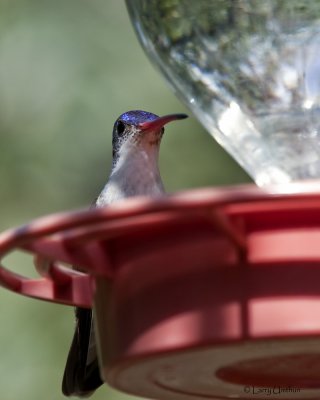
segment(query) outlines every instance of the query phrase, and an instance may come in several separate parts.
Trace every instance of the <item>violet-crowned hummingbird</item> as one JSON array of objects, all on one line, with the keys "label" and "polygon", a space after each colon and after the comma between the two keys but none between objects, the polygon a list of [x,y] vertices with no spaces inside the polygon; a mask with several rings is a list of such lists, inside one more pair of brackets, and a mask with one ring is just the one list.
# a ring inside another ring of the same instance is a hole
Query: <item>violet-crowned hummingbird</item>
[{"label": "violet-crowned hummingbird", "polygon": [[[116,120],[113,130],[113,162],[110,176],[105,186],[95,202],[94,207],[102,207],[119,200],[130,197],[142,195],[153,196],[161,195],[164,191],[163,184],[159,173],[158,160],[159,148],[164,129],[164,125],[175,120],[187,118],[186,114],[171,114],[160,117],[148,112],[137,110],[124,113]],[[67,396],[75,395],[80,397],[89,395],[103,383],[99,373],[99,368],[96,351],[92,313],[91,309],[76,308],[75,314],[76,318],[76,324],[75,331],[68,357],[63,378],[62,391]]]}]

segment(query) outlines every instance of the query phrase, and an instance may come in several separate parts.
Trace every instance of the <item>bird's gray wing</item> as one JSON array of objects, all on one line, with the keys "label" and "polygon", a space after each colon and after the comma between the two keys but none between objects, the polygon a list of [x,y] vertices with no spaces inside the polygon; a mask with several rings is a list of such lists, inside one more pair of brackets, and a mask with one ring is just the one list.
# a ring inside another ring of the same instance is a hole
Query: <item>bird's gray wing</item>
[{"label": "bird's gray wing", "polygon": [[[93,329],[93,319],[92,310],[78,307],[76,307],[75,310],[75,331],[67,359],[62,384],[62,391],[64,395],[69,396],[87,397],[101,385],[103,384],[100,374],[95,344],[95,339]],[[91,208],[96,208],[96,201],[92,204]]]},{"label": "bird's gray wing", "polygon": [[99,387],[103,382],[100,376],[98,361],[97,357],[90,357],[90,362],[88,362],[88,355],[89,351],[92,325],[92,309],[76,308],[75,312],[76,318],[76,325],[74,335],[67,360],[63,378],[62,387],[63,394],[67,396],[77,396],[82,397],[90,395],[93,391]]}]

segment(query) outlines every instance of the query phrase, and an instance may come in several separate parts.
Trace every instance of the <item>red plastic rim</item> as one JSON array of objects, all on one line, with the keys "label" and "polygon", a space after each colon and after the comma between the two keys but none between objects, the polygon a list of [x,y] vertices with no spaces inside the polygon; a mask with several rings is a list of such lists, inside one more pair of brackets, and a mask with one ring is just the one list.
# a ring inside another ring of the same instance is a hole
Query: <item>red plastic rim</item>
[{"label": "red plastic rim", "polygon": [[[151,200],[143,198],[130,199],[103,209],[95,209],[63,213],[41,218],[19,228],[6,231],[0,235],[0,259],[15,249],[20,249],[35,254],[35,267],[45,276],[38,280],[30,280],[12,272],[0,265],[0,285],[21,294],[46,300],[85,307],[92,307],[92,295],[94,288],[90,277],[105,276],[112,278],[115,267],[110,260],[110,243],[116,244],[129,235],[159,227],[165,233],[173,226],[180,226],[181,230],[202,228],[197,222],[203,220],[232,244],[232,248],[240,258],[247,257],[249,263],[281,261],[319,261],[319,234],[315,230],[320,226],[320,182],[313,181],[272,187],[263,190],[251,185],[223,188],[203,189],[180,193]],[[80,273],[64,267],[62,263],[79,266],[89,274]]]}]

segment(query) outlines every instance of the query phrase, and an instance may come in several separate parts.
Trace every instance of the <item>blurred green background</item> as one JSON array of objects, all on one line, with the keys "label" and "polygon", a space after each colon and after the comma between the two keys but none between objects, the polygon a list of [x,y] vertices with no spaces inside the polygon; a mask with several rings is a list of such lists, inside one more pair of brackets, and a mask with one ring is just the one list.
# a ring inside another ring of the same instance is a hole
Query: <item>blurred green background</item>
[{"label": "blurred green background", "polygon": [[[111,134],[113,122],[122,112],[132,109],[144,109],[160,115],[173,112],[189,112],[175,97],[162,78],[149,62],[139,45],[129,21],[124,2],[117,0],[0,0],[0,177],[1,181],[0,198],[1,210],[0,231],[22,224],[43,215],[63,210],[87,207],[99,192],[108,177],[111,159]],[[63,399],[60,388],[63,370],[73,331],[73,308],[22,298],[0,288],[0,355],[0,395],[3,400],[30,399]],[[210,137],[191,114],[188,120],[170,125],[162,142],[161,157],[161,169],[164,182],[168,191],[205,186],[248,182],[248,177]],[[20,254],[14,254],[5,262],[16,270],[27,272],[32,261]],[[130,398],[104,386],[92,396],[92,400]]]}]

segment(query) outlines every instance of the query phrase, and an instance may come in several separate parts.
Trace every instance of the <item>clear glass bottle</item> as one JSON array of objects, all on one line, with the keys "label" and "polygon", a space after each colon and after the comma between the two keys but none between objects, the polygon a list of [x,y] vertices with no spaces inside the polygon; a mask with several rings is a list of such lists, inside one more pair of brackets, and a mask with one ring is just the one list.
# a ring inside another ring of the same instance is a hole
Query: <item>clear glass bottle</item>
[{"label": "clear glass bottle", "polygon": [[147,54],[164,75],[179,97],[192,111],[215,139],[224,147],[255,180],[258,186],[320,177],[320,0],[314,0],[149,0],[125,0],[133,24],[140,41]]}]

